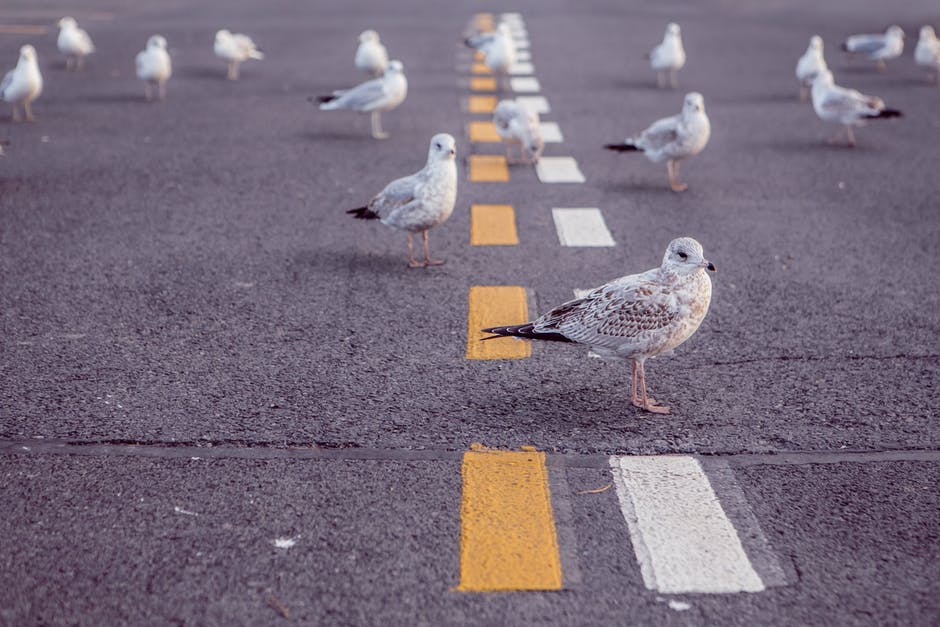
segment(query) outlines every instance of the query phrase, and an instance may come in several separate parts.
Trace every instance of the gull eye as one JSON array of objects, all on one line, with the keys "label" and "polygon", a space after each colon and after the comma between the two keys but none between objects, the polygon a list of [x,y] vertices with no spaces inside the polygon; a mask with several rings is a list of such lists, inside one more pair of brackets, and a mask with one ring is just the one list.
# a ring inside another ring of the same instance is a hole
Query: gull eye
[{"label": "gull eye", "polygon": [[687,253],[683,251],[679,251],[677,254],[680,259],[684,261],[688,260],[688,255]]},{"label": "gull eye", "polygon": [[437,149],[441,149],[441,144],[439,143],[435,143],[435,146]]}]

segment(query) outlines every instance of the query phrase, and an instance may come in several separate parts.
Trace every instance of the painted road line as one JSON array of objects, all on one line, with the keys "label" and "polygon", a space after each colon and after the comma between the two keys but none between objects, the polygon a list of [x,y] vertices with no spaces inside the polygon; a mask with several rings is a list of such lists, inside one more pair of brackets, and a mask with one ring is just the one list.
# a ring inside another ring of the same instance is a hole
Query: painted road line
[{"label": "painted road line", "polygon": [[471,66],[471,73],[479,75],[482,74],[493,74],[489,67],[483,63],[475,62]]},{"label": "painted road line", "polygon": [[496,96],[470,96],[467,101],[467,109],[469,113],[492,113],[496,105],[497,101]]},{"label": "painted road line", "polygon": [[516,102],[528,110],[540,115],[550,113],[551,109],[547,100],[542,96],[519,96],[515,98]]},{"label": "painted road line", "polygon": [[509,74],[514,75],[530,75],[535,73],[534,67],[532,63],[526,62],[518,62],[509,67]]},{"label": "painted road line", "polygon": [[481,448],[464,453],[461,471],[462,475],[460,565],[460,591],[475,592],[538,590],[558,590],[562,588],[562,570],[544,453],[533,451],[490,451]]},{"label": "painted road line", "polygon": [[585,179],[579,168],[575,159],[571,157],[541,157],[536,167],[536,172],[541,182],[546,183],[584,183]]},{"label": "painted road line", "polygon": [[546,143],[562,143],[564,139],[559,126],[554,122],[540,122],[540,129],[542,140]]},{"label": "painted road line", "polygon": [[480,329],[503,325],[521,324],[528,321],[528,301],[526,290],[519,286],[472,286],[469,291],[468,308],[468,329],[466,358],[476,360],[522,359],[531,356],[531,342],[508,338],[500,338],[483,341],[489,334],[483,333]]},{"label": "painted road line", "polygon": [[470,81],[470,89],[473,91],[485,91],[492,92],[496,91],[497,83],[496,78],[474,77]]},{"label": "painted road line", "polygon": [[527,62],[531,60],[531,53],[527,50],[516,50],[516,60],[520,62]]},{"label": "painted road line", "polygon": [[0,34],[25,35],[42,35],[48,32],[49,28],[44,26],[13,24],[0,24]]},{"label": "painted road line", "polygon": [[494,30],[494,18],[492,14],[488,13],[479,13],[474,16],[475,24],[478,31],[487,32]]},{"label": "painted road line", "polygon": [[513,38],[514,47],[518,50],[530,48],[530,43],[528,38]]},{"label": "painted road line", "polygon": [[628,526],[646,588],[664,593],[719,593],[758,592],[765,589],[765,585],[751,564],[734,527],[727,517],[701,466],[692,456],[614,456],[609,459],[621,509]]},{"label": "painted road line", "polygon": [[515,245],[519,243],[513,206],[509,205],[488,205],[476,204],[471,206],[471,245],[477,246],[486,245]]},{"label": "painted road line", "polygon": [[469,158],[469,180],[472,182],[509,182],[509,172],[506,157],[499,155],[471,155]]},{"label": "painted road line", "polygon": [[475,50],[472,57],[473,61],[479,62],[483,62],[485,59],[485,55],[482,51],[476,50]]},{"label": "painted road line", "polygon": [[467,128],[469,138],[471,142],[488,143],[499,143],[501,139],[496,130],[495,124],[490,121],[484,121],[470,121]]},{"label": "painted road line", "polygon": [[594,208],[552,208],[552,214],[561,246],[571,247],[611,247],[617,245],[607,227],[600,209]]},{"label": "painted road line", "polygon": [[511,88],[514,92],[521,93],[535,93],[540,91],[540,85],[538,80],[534,77],[518,77],[516,78],[510,78],[510,84]]}]

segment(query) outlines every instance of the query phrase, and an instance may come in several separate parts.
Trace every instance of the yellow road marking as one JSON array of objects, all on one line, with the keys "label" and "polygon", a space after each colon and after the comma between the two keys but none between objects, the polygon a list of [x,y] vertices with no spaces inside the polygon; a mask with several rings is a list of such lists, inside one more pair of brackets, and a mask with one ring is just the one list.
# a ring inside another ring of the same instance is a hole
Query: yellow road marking
[{"label": "yellow road marking", "polygon": [[484,245],[515,245],[519,243],[513,207],[509,205],[478,205],[471,205],[471,245],[477,246]]},{"label": "yellow road marking", "polygon": [[472,91],[496,91],[496,87],[497,87],[495,78],[473,77],[470,82],[470,87]]},{"label": "yellow road marking", "polygon": [[471,113],[492,113],[496,105],[497,99],[493,96],[470,96],[468,99],[468,111]]},{"label": "yellow road marking", "polygon": [[520,286],[472,286],[469,293],[468,314],[468,333],[466,358],[477,360],[515,359],[526,358],[531,355],[531,342],[510,338],[501,338],[483,341],[489,334],[483,333],[481,329],[495,326],[521,324],[529,321],[526,290]]},{"label": "yellow road marking", "polygon": [[476,61],[481,62],[485,59],[485,55],[482,51],[478,50],[475,50],[473,54],[473,60]]},{"label": "yellow road marking", "polygon": [[509,174],[506,157],[498,155],[471,155],[469,158],[469,180],[472,182],[509,182]]},{"label": "yellow road marking", "polygon": [[490,121],[471,121],[468,125],[468,134],[471,142],[478,142],[485,143],[500,142],[501,138],[497,133],[494,123]]},{"label": "yellow road marking", "polygon": [[24,25],[12,24],[0,24],[0,34],[11,34],[34,35],[39,35],[46,34],[49,30],[49,28],[44,26]]},{"label": "yellow road marking", "polygon": [[492,14],[488,13],[475,14],[475,24],[478,31],[487,32],[494,30],[494,18]]},{"label": "yellow road marking", "polygon": [[532,451],[493,451],[477,448],[464,453],[462,466],[461,539],[461,568],[459,590],[471,592],[534,590],[558,590],[562,588],[561,564],[544,453]]},{"label": "yellow road marking", "polygon": [[476,63],[476,62],[471,65],[471,74],[493,74],[489,67],[482,63]]}]

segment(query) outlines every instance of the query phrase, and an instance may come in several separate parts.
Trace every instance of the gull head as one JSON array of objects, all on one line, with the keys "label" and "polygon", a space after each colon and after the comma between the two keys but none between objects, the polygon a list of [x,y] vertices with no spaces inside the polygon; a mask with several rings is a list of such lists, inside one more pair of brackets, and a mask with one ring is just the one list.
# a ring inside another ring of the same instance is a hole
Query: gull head
[{"label": "gull head", "polygon": [[152,35],[147,41],[146,47],[149,49],[154,48],[166,49],[167,44],[166,40],[163,36],[159,35]]},{"label": "gull head", "polygon": [[397,60],[391,60],[388,64],[385,71],[385,75],[396,73],[403,73],[403,65],[401,61]]},{"label": "gull head", "polygon": [[818,35],[813,35],[810,39],[810,48],[817,51],[823,51],[823,42],[822,38]]},{"label": "gull head", "polygon": [[704,258],[702,245],[696,240],[690,237],[682,237],[672,240],[666,249],[661,268],[674,274],[685,275],[704,269],[710,272],[716,272],[714,264]]},{"label": "gull head", "polygon": [[691,92],[685,96],[683,107],[683,113],[688,115],[698,113],[704,113],[705,108],[703,96],[697,92]]},{"label": "gull head", "polygon": [[900,26],[896,25],[890,25],[886,31],[886,34],[891,37],[904,38],[905,35],[903,30]]},{"label": "gull head", "polygon": [[532,140],[525,146],[525,150],[531,162],[534,164],[538,163],[542,152],[544,148],[544,142],[540,137]]},{"label": "gull head", "polygon": [[371,29],[363,31],[358,38],[360,43],[373,42],[379,42],[379,36],[377,32]]},{"label": "gull head", "polygon": [[681,32],[679,25],[675,23],[668,23],[666,29],[666,36],[680,36]]},{"label": "gull head", "polygon": [[226,29],[222,29],[217,31],[215,35],[215,39],[217,42],[226,40],[231,38],[231,32]]},{"label": "gull head", "polygon": [[430,141],[428,157],[428,163],[435,162],[454,160],[456,155],[456,141],[454,137],[446,133],[440,133],[433,136]]},{"label": "gull head", "polygon": [[57,25],[58,29],[69,28],[74,28],[78,25],[76,21],[73,17],[67,16],[58,20]]},{"label": "gull head", "polygon": [[19,59],[23,62],[31,62],[35,63],[37,58],[36,51],[32,45],[27,44],[20,47],[20,54]]},{"label": "gull head", "polygon": [[932,26],[928,25],[923,25],[920,30],[920,39],[935,39],[936,37],[935,32]]}]

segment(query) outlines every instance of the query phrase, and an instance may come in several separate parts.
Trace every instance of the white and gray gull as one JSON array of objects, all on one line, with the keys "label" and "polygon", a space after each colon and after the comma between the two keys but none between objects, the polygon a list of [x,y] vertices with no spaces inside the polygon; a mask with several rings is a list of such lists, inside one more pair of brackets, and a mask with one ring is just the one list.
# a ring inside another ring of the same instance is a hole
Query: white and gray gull
[{"label": "white and gray gull", "polygon": [[696,92],[685,95],[682,113],[658,120],[651,125],[636,137],[626,139],[623,143],[604,145],[607,149],[620,152],[642,151],[651,162],[658,163],[666,159],[669,184],[674,192],[684,191],[688,186],[678,182],[678,169],[680,160],[696,155],[704,149],[710,137],[710,121],[706,114],[702,95]]},{"label": "white and gray gull", "polygon": [[317,98],[320,110],[351,110],[371,114],[371,126],[372,136],[377,139],[384,139],[389,136],[381,127],[381,113],[389,111],[400,105],[406,99],[408,86],[401,61],[391,60],[382,77],[364,82],[348,90],[336,90],[329,96],[322,96]]},{"label": "white and gray gull", "polygon": [[879,71],[884,71],[886,67],[885,61],[899,57],[903,53],[905,33],[900,26],[893,25],[888,27],[885,33],[871,34],[859,34],[850,36],[842,43],[842,49],[848,53],[865,55],[869,60],[874,60]]},{"label": "white and gray gull", "polygon": [[915,63],[919,66],[926,68],[928,72],[926,79],[940,84],[940,40],[938,40],[933,27],[929,25],[923,25],[920,30],[918,41],[915,48],[914,55]]},{"label": "white and gray gull", "polygon": [[253,40],[247,35],[239,33],[232,33],[225,29],[216,31],[213,48],[214,55],[227,62],[227,80],[237,80],[239,76],[239,68],[241,63],[250,59],[259,60],[264,59],[264,54],[258,48]]},{"label": "white and gray gull", "polygon": [[681,37],[681,31],[679,25],[675,23],[669,23],[666,28],[663,41],[654,48],[648,55],[652,69],[657,72],[657,87],[665,87],[665,73],[669,72],[669,85],[674,88],[678,87],[677,72],[685,65],[686,57]]},{"label": "white and gray gull", "polygon": [[[887,108],[882,99],[836,85],[831,71],[826,70],[819,73],[812,86],[812,99],[814,111],[820,119],[841,124],[847,137],[849,147],[855,147],[855,140],[852,126],[861,126],[869,119],[901,117],[902,113],[898,110]],[[839,139],[843,131],[842,130],[829,140],[831,144]]]},{"label": "white and gray gull", "polygon": [[796,66],[795,73],[797,78],[800,83],[800,101],[805,101],[810,91],[813,81],[820,72],[828,69],[823,53],[823,41],[821,37],[817,35],[813,35],[810,39],[808,47],[804,53],[799,59]]},{"label": "white and gray gull", "polygon": [[172,74],[172,65],[170,56],[167,50],[167,41],[162,35],[153,35],[148,39],[145,49],[137,54],[135,59],[136,73],[139,79],[145,81],[145,96],[148,101],[152,99],[152,88],[156,86],[159,99],[163,100],[166,95],[166,83]]},{"label": "white and gray gull", "polygon": [[371,29],[362,32],[359,36],[359,44],[354,59],[354,63],[357,68],[375,77],[379,77],[384,73],[389,61],[387,51],[385,47],[381,42],[377,32]]},{"label": "white and gray gull", "polygon": [[62,54],[66,55],[66,70],[81,69],[84,57],[95,52],[95,47],[88,33],[79,26],[74,18],[67,16],[60,19],[57,23],[59,33],[57,39],[57,47]]},{"label": "white and gray gull", "polygon": [[479,34],[465,39],[465,45],[481,52],[484,56],[483,62],[497,77],[497,85],[501,91],[503,87],[503,79],[507,76],[516,59],[516,50],[510,25],[502,21],[494,32]]},{"label": "white and gray gull", "polygon": [[570,301],[552,309],[535,320],[524,324],[482,329],[494,335],[485,340],[503,336],[577,343],[587,346],[604,360],[631,362],[632,380],[632,404],[653,413],[669,413],[669,407],[661,405],[647,394],[644,364],[646,360],[673,350],[694,334],[707,314],[711,297],[711,281],[705,270],[715,272],[715,265],[704,258],[702,246],[694,238],[682,237],[673,240],[667,247],[661,266],[642,273],[623,277],[600,286],[581,298]]},{"label": "white and gray gull", "polygon": [[[506,145],[507,163],[528,163],[537,164],[544,148],[544,142],[542,138],[539,115],[513,100],[501,100],[493,110],[493,121],[497,133]],[[519,146],[520,157],[517,161],[511,154],[512,146]]]},{"label": "white and gray gull", "polygon": [[38,64],[35,48],[28,44],[20,48],[18,61],[14,69],[6,73],[0,84],[0,99],[12,104],[12,118],[14,122],[20,121],[18,107],[22,106],[27,122],[34,119],[31,109],[31,103],[41,94],[43,86],[43,80]]},{"label": "white and gray gull", "polygon": [[[394,180],[364,206],[346,211],[358,219],[377,219],[386,225],[407,232],[409,267],[414,268],[444,264],[443,260],[432,259],[429,251],[428,230],[446,221],[452,213],[455,205],[457,190],[456,145],[454,137],[445,133],[438,133],[431,138],[426,165],[422,170],[412,175]],[[425,259],[422,263],[416,260],[413,253],[413,236],[416,232],[422,234]]]}]

